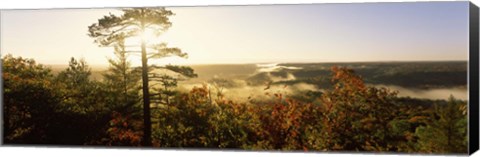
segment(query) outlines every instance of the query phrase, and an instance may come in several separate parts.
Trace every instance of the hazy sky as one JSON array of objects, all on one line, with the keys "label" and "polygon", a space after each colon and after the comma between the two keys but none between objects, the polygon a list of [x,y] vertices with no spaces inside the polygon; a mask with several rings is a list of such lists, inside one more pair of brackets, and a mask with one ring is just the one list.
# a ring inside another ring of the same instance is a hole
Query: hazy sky
[{"label": "hazy sky", "polygon": [[[158,63],[187,64],[218,63],[286,62],[402,61],[423,60],[468,60],[468,2],[422,2],[420,3],[383,3],[292,5],[233,6],[197,7],[169,7],[176,15],[170,18],[173,26],[160,38],[171,46],[179,47],[190,55],[188,59],[171,58],[151,62]],[[89,64],[107,64],[107,57],[113,56],[113,48],[99,48],[87,34],[88,26],[110,12],[117,14],[122,13],[118,10],[110,9],[57,9],[53,10],[7,10],[1,12],[1,54],[10,53],[16,56],[32,58],[43,64],[67,64],[70,57],[84,57]],[[130,58],[139,64],[138,57]]]}]

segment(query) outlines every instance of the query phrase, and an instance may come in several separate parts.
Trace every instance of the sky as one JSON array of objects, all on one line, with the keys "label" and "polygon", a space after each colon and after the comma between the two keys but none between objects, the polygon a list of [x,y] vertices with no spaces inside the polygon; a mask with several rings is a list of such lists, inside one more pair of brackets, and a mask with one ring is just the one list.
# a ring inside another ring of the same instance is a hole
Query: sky
[{"label": "sky", "polygon": [[[221,64],[297,62],[353,62],[376,61],[435,61],[468,60],[468,2],[420,2],[416,3],[371,3],[335,4],[234,6],[190,7],[166,7],[176,14],[170,18],[173,26],[158,39],[172,46],[180,48],[190,56],[186,59],[172,57],[149,61],[155,64]],[[83,58],[91,65],[108,65],[107,58],[113,57],[113,47],[98,47],[87,34],[88,26],[109,13],[121,15],[120,9],[64,9],[42,10],[2,10],[0,14],[0,48],[2,56],[9,53],[15,56],[30,57],[43,64],[68,64],[69,57]],[[131,61],[139,66],[140,58],[132,55]]]}]

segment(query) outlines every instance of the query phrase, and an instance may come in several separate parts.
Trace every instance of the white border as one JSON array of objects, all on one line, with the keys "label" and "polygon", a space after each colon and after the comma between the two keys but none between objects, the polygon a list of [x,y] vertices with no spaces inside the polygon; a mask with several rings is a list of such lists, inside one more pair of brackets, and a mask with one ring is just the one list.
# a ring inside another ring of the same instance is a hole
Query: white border
[{"label": "white border", "polygon": [[[87,8],[118,7],[132,7],[155,6],[195,6],[218,5],[227,5],[284,4],[299,4],[322,3],[333,3],[386,2],[418,2],[426,0],[201,0],[203,1],[195,0],[133,0],[80,0],[78,1],[64,0],[2,0],[0,3],[0,9],[40,9],[63,8]],[[1,156],[42,156],[47,155],[53,157],[59,156],[64,157],[65,155],[74,157],[101,156],[112,156],[116,157],[133,156],[149,157],[168,156],[190,156],[194,157],[201,156],[227,156],[231,157],[238,156],[307,156],[334,156],[338,157],[357,156],[414,156],[412,155],[391,155],[355,154],[321,153],[282,153],[260,152],[244,152],[222,151],[194,151],[166,150],[112,149],[80,148],[65,148],[25,147],[10,147],[0,146],[0,152]],[[475,5],[480,6],[480,0],[471,0]],[[480,152],[473,155],[480,156]],[[433,0],[436,1],[449,1],[447,0]]]},{"label": "white border", "polygon": [[[133,7],[156,6],[195,6],[218,5],[244,5],[267,4],[299,4],[322,3],[343,3],[382,2],[414,2],[429,1],[427,0],[201,0],[203,1],[195,0],[180,0],[182,1],[174,0],[116,0],[82,0],[78,1],[60,0],[45,0],[41,1],[37,0],[2,0],[0,7],[0,9],[37,9],[60,8],[85,8],[112,7]],[[432,1],[466,1],[464,0],[429,0]],[[473,2],[477,1],[476,4],[480,4],[479,0],[472,0]]]}]

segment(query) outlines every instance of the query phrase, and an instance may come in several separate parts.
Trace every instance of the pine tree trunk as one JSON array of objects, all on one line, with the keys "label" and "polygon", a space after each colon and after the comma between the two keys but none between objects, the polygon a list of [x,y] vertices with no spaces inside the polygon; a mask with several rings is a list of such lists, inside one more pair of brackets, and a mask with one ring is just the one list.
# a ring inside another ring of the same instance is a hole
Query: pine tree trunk
[{"label": "pine tree trunk", "polygon": [[144,146],[150,146],[152,145],[151,140],[151,131],[150,102],[148,84],[148,70],[146,52],[145,44],[146,43],[142,42],[142,80],[143,84],[142,88],[143,92],[143,108],[144,116],[143,114],[144,122],[144,133],[143,138]]},{"label": "pine tree trunk", "polygon": [[[144,40],[142,39],[141,47],[142,59],[142,79],[143,87],[142,85],[143,95],[143,111],[144,125],[144,129],[143,142],[144,146],[152,146],[151,135],[151,126],[150,105],[148,76],[148,68],[147,61],[146,48],[146,44]],[[144,27],[144,23],[143,20],[141,24],[142,30],[146,29]]]},{"label": "pine tree trunk", "polygon": [[125,102],[128,102],[128,79],[127,72],[128,68],[127,64],[126,55],[124,47],[122,49],[122,61],[121,59],[122,63],[123,77],[123,81],[124,85],[123,83],[124,96]]}]

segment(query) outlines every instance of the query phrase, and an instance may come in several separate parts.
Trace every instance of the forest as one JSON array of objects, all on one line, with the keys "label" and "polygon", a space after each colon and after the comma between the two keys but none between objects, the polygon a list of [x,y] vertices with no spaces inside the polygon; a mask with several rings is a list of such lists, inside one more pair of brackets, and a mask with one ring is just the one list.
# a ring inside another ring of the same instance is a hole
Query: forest
[{"label": "forest", "polygon": [[[467,100],[458,99],[451,95],[449,99],[427,99],[399,96],[399,91],[371,85],[380,83],[407,87],[430,88],[466,86],[466,71],[463,62],[448,62],[439,64],[423,63],[408,64],[402,63],[376,63],[361,65],[351,63],[311,64],[284,63],[278,66],[293,67],[275,71],[262,71],[241,77],[248,86],[262,86],[261,97],[250,96],[240,97],[228,96],[228,89],[235,86],[234,75],[230,78],[212,77],[219,72],[206,66],[157,65],[146,62],[171,56],[188,57],[187,53],[176,47],[168,47],[166,43],[149,44],[143,40],[134,52],[126,45],[127,39],[135,36],[149,28],[163,32],[171,25],[167,17],[175,14],[164,8],[133,8],[123,10],[124,14],[120,16],[111,14],[103,17],[89,27],[89,34],[99,46],[113,47],[115,58],[108,59],[109,67],[94,78],[92,74],[92,69],[84,59],[72,57],[65,68],[55,72],[48,66],[38,63],[34,59],[8,54],[2,54],[3,116],[3,142],[8,145],[44,145],[102,147],[146,147],[184,149],[243,150],[255,150],[309,151],[388,152],[440,154],[446,153],[463,154],[468,153],[467,125]],[[132,66],[128,59],[133,54],[141,54],[142,66]],[[303,91],[290,92],[299,83],[307,83],[316,86]],[[213,75],[189,86],[184,85],[190,81],[203,78],[202,74]],[[297,79],[273,80],[265,75],[287,78],[291,75]],[[235,73],[235,68],[223,66],[226,70]],[[282,88],[270,90],[274,85]],[[245,68],[246,73],[251,73],[251,69]]]}]

